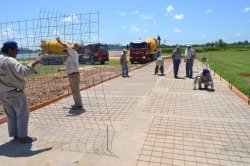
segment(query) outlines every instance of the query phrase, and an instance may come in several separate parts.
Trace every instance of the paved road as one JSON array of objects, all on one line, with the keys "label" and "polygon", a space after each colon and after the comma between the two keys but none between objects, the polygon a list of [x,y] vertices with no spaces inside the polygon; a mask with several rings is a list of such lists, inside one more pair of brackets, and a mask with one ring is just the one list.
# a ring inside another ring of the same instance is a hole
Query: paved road
[{"label": "paved road", "polygon": [[[79,110],[72,111],[68,109],[72,101],[72,97],[66,98],[58,102],[31,113],[30,124],[30,134],[38,137],[38,141],[30,145],[21,145],[7,137],[7,128],[6,124],[0,126],[0,155],[1,165],[66,165],[88,165],[103,166],[120,165],[125,166],[138,165],[214,165],[250,165],[250,107],[246,104],[219,81],[215,78],[215,92],[210,92],[205,90],[197,91],[192,90],[193,79],[173,79],[172,63],[168,60],[165,64],[166,76],[153,75],[154,63],[130,73],[130,78],[117,78],[82,92],[85,111]],[[195,75],[202,69],[202,65],[196,61],[194,71]],[[184,76],[184,63],[181,63],[179,76]]]}]

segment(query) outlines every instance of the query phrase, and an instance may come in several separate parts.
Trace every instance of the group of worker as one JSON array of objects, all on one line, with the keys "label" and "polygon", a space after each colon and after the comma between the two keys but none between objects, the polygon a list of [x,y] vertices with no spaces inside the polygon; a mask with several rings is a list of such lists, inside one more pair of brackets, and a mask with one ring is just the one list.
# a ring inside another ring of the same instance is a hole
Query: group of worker
[{"label": "group of worker", "polygon": [[[204,88],[206,89],[210,86],[211,86],[211,90],[214,90],[214,85],[212,77],[208,68],[204,68],[201,72],[200,71],[196,77],[194,77],[194,82],[193,89],[196,90],[196,85],[198,82],[199,87],[197,88],[202,89],[202,84],[204,84]],[[184,62],[186,63],[186,78],[193,78],[193,64],[196,57],[196,53],[195,51],[190,44],[188,44],[186,49],[185,52]],[[176,46],[176,49],[172,51],[172,55],[171,56],[173,64],[173,66],[174,78],[176,79],[180,78],[178,75],[179,68],[181,61],[181,53],[180,46]],[[160,56],[159,56],[156,61],[155,73],[153,74],[157,74],[159,69],[160,69],[162,75],[164,75],[164,58],[163,58]]]},{"label": "group of worker", "polygon": [[[193,89],[196,90],[196,85],[198,82],[199,88],[200,89],[202,89],[201,85],[204,84],[204,88],[206,89],[210,86],[211,86],[211,90],[214,90],[214,85],[212,77],[208,68],[204,68],[194,79],[194,84]],[[184,77],[192,79],[193,77],[193,64],[196,57],[196,53],[195,51],[189,43],[186,48],[185,53],[184,61],[186,64],[186,76]],[[174,78],[176,79],[180,78],[178,75],[179,68],[181,61],[181,53],[180,46],[176,46],[176,49],[172,51],[172,56],[171,54],[173,65]],[[124,77],[129,77],[128,74],[127,57],[127,53],[128,53],[126,49],[124,49],[121,54],[120,61],[122,73],[123,78]],[[161,55],[161,51],[158,52],[158,57],[156,61],[155,71],[154,74],[156,75],[160,69],[160,71],[162,76],[164,75],[164,59]]]},{"label": "group of worker", "polygon": [[[23,143],[29,143],[33,142],[37,140],[37,138],[28,136],[28,131],[29,109],[26,97],[24,90],[26,82],[26,77],[36,72],[35,68],[38,64],[42,64],[42,59],[37,59],[26,66],[24,66],[16,60],[17,55],[20,50],[17,43],[14,41],[5,41],[1,49],[2,55],[0,55],[0,100],[2,103],[7,117],[9,136],[14,138],[12,139],[17,140]],[[77,50],[78,46],[76,43],[73,48],[69,47],[66,43],[63,43],[59,38],[55,39],[64,47],[66,52],[68,56],[66,62],[66,72],[68,76],[71,89],[73,96],[74,101],[74,105],[71,105],[72,109],[82,109],[83,105],[80,92],[80,85],[79,60],[79,55],[76,50]],[[209,70],[206,68],[196,76],[194,80],[194,85],[193,89],[196,89],[196,84],[199,83],[199,89],[201,88],[201,84],[204,83],[206,89],[209,85],[213,88],[213,81]],[[195,52],[189,44],[185,52],[186,72],[186,77],[192,78],[193,72],[192,68],[195,57]],[[180,48],[178,45],[175,50],[172,52],[172,56],[174,72],[174,77],[179,79],[178,74],[179,66],[181,62],[181,55]],[[123,50],[121,54],[120,61],[122,73],[122,77],[129,77],[128,73],[127,56],[127,50]],[[160,56],[160,52],[156,62],[155,75],[160,70],[162,75],[164,75],[164,58]]]}]

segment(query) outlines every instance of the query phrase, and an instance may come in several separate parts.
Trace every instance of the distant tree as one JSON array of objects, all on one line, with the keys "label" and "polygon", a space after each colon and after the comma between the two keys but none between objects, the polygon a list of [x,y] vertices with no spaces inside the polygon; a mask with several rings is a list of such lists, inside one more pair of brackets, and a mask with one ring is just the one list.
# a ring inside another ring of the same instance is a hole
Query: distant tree
[{"label": "distant tree", "polygon": [[219,39],[217,43],[219,47],[225,47],[226,45],[226,43],[221,39]]},{"label": "distant tree", "polygon": [[244,45],[248,45],[249,44],[248,40],[246,40],[242,43],[244,43]]}]

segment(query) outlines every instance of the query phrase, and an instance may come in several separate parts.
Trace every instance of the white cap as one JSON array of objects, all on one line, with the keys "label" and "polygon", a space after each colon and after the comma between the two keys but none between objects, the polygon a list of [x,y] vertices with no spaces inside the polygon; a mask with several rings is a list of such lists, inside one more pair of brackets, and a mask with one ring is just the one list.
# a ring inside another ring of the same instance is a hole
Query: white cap
[{"label": "white cap", "polygon": [[191,44],[187,44],[187,47],[191,47]]}]

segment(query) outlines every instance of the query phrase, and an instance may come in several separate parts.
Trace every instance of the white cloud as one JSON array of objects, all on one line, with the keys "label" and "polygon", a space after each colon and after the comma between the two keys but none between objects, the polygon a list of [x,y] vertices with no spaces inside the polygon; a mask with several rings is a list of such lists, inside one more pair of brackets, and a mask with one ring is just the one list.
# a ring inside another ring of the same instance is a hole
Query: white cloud
[{"label": "white cloud", "polygon": [[124,12],[119,14],[121,15],[119,16],[125,16],[127,14]]},{"label": "white cloud", "polygon": [[235,36],[239,36],[238,37],[242,35],[240,33],[236,33]]},{"label": "white cloud", "polygon": [[121,16],[126,16],[127,13],[125,12],[117,11],[116,13]]},{"label": "white cloud", "polygon": [[182,30],[177,28],[174,28],[174,32],[180,33],[181,31],[182,33]]},{"label": "white cloud", "polygon": [[211,13],[213,11],[211,9],[207,9],[206,12],[207,13]]},{"label": "white cloud", "polygon": [[166,7],[166,13],[167,11],[166,16],[171,15],[173,15],[174,7],[171,5],[170,5]]},{"label": "white cloud", "polygon": [[139,11],[134,11],[129,14],[139,14]]},{"label": "white cloud", "polygon": [[204,38],[207,36],[205,34],[201,34],[201,37]]},{"label": "white cloud", "polygon": [[175,20],[182,20],[184,18],[184,14],[176,14],[174,17]]},{"label": "white cloud", "polygon": [[58,31],[54,31],[51,33],[55,36],[60,36],[60,33]]},{"label": "white cloud", "polygon": [[127,29],[127,26],[125,25],[123,25],[122,29]]},{"label": "white cloud", "polygon": [[144,30],[143,33],[148,33],[148,30]]},{"label": "white cloud", "polygon": [[153,19],[154,17],[154,15],[152,14],[144,14],[146,15],[141,15],[141,19],[146,20]]},{"label": "white cloud", "polygon": [[250,12],[250,7],[246,7],[244,10],[244,12]]},{"label": "white cloud", "polygon": [[141,31],[136,25],[132,25],[129,29],[130,31],[135,32],[140,32]]},{"label": "white cloud", "polygon": [[72,14],[63,18],[63,22],[67,22],[72,23],[73,22],[74,23],[78,23],[79,22],[77,17],[76,14]]}]

